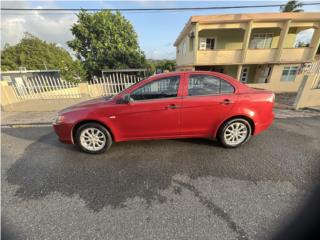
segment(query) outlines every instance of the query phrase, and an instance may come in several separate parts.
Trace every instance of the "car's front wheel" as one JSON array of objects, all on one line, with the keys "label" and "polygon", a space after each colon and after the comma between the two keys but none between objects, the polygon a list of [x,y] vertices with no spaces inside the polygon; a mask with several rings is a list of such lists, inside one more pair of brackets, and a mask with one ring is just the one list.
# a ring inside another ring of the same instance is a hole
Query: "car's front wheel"
[{"label": "car's front wheel", "polygon": [[234,148],[239,146],[249,140],[249,139],[251,135],[251,127],[250,123],[246,120],[241,118],[236,118],[230,120],[223,124],[220,131],[219,132],[219,137],[218,135],[219,140],[224,147]]},{"label": "car's front wheel", "polygon": [[80,148],[82,150],[88,153],[92,153],[94,154],[101,153],[109,149],[112,143],[112,138],[108,130],[103,126],[97,123],[85,123],[87,124],[82,125],[77,129],[76,134],[76,143]]}]

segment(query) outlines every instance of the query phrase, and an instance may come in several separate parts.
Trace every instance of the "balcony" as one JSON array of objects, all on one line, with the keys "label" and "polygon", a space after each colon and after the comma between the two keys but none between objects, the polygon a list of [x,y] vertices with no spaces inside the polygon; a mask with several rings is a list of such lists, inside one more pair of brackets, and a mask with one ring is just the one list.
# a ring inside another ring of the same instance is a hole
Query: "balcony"
[{"label": "balcony", "polygon": [[[197,60],[196,65],[214,65],[237,64],[259,64],[272,63],[279,62],[279,59],[277,59],[277,53],[279,49],[275,48],[266,48],[262,49],[247,49],[247,53],[245,58],[242,62],[243,50],[241,49],[226,49],[204,50],[197,50]],[[294,63],[299,62],[306,62],[311,61],[310,55],[311,57],[312,48],[307,47],[303,48],[284,48],[282,51],[280,62]]]},{"label": "balcony", "polygon": [[197,64],[200,65],[210,65],[214,64],[216,65],[220,64],[241,63],[242,54],[242,50],[240,49],[216,49],[214,50],[201,50],[197,51]]},{"label": "balcony", "polygon": [[304,47],[302,48],[285,48],[282,50],[281,59],[282,62],[297,62],[310,61],[312,60],[310,56],[311,56],[311,54],[312,48],[308,47]]},{"label": "balcony", "polygon": [[275,62],[276,60],[276,54],[278,50],[279,49],[273,48],[262,48],[260,49],[249,49],[247,50],[247,54],[245,58],[244,63],[260,63]]}]

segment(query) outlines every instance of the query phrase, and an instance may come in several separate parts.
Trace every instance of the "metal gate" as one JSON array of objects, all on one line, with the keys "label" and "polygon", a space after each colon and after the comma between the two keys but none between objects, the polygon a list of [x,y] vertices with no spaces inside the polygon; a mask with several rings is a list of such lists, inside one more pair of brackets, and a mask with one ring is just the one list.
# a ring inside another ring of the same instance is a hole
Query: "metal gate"
[{"label": "metal gate", "polygon": [[130,86],[140,81],[146,77],[146,69],[124,69],[120,70],[110,70],[102,71],[102,78],[94,78],[89,81],[89,92],[91,97],[98,96],[104,96],[113,95],[117,94]]}]

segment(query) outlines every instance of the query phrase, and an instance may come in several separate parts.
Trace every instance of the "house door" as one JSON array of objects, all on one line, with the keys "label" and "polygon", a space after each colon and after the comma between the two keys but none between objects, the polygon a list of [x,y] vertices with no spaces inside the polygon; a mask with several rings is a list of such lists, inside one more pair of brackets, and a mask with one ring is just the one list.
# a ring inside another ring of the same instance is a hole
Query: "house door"
[{"label": "house door", "polygon": [[249,69],[249,67],[243,67],[242,70],[240,78],[240,81],[243,83],[247,83],[248,79]]},{"label": "house door", "polygon": [[260,75],[258,81],[258,83],[267,83],[270,75],[271,73],[271,68],[272,70],[271,66],[263,66],[262,71],[261,69]]}]

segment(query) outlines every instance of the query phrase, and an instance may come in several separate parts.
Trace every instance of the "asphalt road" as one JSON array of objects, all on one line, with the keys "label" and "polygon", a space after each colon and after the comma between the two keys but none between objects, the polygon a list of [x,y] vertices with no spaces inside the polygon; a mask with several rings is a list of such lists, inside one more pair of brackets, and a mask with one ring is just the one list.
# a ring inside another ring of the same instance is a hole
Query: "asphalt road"
[{"label": "asphalt road", "polygon": [[2,128],[2,224],[3,238],[12,239],[217,239],[267,239],[288,221],[288,217],[292,216],[309,194],[312,188],[320,180],[320,117],[304,118],[278,119],[271,128],[262,134],[253,138],[245,145],[237,149],[224,149],[214,142],[196,139],[123,142],[113,145],[107,154],[91,155],[79,152],[75,147],[59,143],[51,128]]}]

